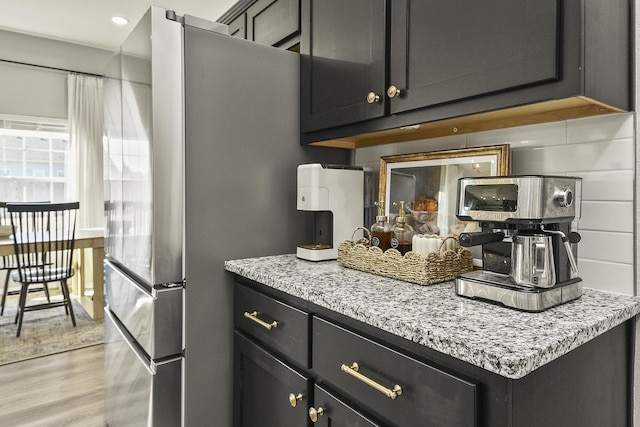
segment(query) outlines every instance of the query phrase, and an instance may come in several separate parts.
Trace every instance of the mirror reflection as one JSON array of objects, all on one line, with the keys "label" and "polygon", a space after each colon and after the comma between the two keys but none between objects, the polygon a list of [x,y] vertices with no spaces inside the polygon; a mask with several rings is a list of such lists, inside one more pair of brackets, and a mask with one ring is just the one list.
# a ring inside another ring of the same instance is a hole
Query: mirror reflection
[{"label": "mirror reflection", "polygon": [[467,226],[466,222],[458,220],[455,215],[456,210],[457,182],[460,177],[498,176],[508,174],[509,145],[491,147],[455,150],[381,157],[379,200],[385,200],[386,212],[392,224],[398,215],[398,208],[393,206],[393,202],[405,201],[410,224],[417,233],[444,235],[460,234]]}]

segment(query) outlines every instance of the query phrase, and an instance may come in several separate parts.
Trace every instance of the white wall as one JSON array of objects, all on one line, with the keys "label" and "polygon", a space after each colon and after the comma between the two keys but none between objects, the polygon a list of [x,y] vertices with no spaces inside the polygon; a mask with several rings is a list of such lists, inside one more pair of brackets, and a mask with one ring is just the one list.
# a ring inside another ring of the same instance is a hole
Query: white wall
[{"label": "white wall", "polygon": [[112,56],[113,52],[70,43],[42,38],[8,31],[0,30],[0,114],[5,114],[65,119],[67,115],[67,103],[66,72],[44,68],[21,65],[5,61],[17,62],[95,74],[102,74],[107,63]]},{"label": "white wall", "polygon": [[12,64],[0,62],[0,94],[0,114],[67,119],[67,73],[53,71],[45,69]]},{"label": "white wall", "polygon": [[520,127],[357,149],[355,153],[355,164],[378,170],[380,156],[483,146],[509,143],[511,148],[511,174],[546,174],[579,176],[583,178],[582,217],[578,225],[582,238],[578,251],[578,264],[585,287],[632,295],[635,293],[634,267],[635,121],[635,113],[623,113],[612,115]]},{"label": "white wall", "polygon": [[72,70],[85,73],[102,74],[105,66],[114,52],[62,41],[55,40],[19,33],[4,30],[0,30],[0,59]]}]

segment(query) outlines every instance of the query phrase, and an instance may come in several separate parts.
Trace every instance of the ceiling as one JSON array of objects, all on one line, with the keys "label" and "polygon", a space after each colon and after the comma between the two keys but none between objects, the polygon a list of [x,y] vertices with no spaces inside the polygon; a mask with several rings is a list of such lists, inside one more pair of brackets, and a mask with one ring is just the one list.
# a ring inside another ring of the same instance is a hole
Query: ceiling
[{"label": "ceiling", "polygon": [[[115,51],[149,7],[153,5],[173,10],[179,15],[190,15],[215,21],[238,0],[36,0],[0,0],[2,12],[0,16],[0,29],[29,34]],[[119,27],[112,23],[110,18],[115,15],[126,17],[130,22],[124,26]]]}]

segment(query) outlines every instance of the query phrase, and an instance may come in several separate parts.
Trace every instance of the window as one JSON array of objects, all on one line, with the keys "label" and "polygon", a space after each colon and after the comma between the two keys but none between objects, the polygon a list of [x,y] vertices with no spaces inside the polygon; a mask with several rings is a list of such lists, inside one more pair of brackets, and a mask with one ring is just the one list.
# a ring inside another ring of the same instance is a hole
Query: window
[{"label": "window", "polygon": [[68,178],[68,166],[70,158],[70,148],[67,121],[63,120],[0,116],[0,200],[14,202],[44,201],[59,202],[65,200]]}]

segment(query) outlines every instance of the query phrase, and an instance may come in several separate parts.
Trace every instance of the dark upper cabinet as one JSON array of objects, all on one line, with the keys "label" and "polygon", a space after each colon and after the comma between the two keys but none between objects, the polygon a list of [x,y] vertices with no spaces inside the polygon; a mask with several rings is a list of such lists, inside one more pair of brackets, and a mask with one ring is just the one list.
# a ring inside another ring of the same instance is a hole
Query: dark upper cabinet
[{"label": "dark upper cabinet", "polygon": [[302,0],[301,7],[303,15],[303,29],[301,49],[301,86],[301,117],[303,130],[309,131],[331,127],[384,116],[385,65],[386,61],[386,0]]},{"label": "dark upper cabinet", "polygon": [[[324,142],[334,143],[381,131],[396,130],[409,125],[422,124],[424,132],[415,139],[601,114],[628,110],[631,105],[630,53],[632,44],[631,18],[632,2],[628,0],[489,0],[478,2],[467,0],[438,1],[434,0],[302,0],[301,59],[301,143]],[[375,103],[366,102],[370,92]],[[459,120],[465,117],[475,118],[466,122]],[[429,134],[429,129],[435,129],[440,133]]]},{"label": "dark upper cabinet", "polygon": [[280,46],[293,36],[298,35],[300,31],[299,0],[259,0],[247,9],[247,39],[253,41],[264,44],[274,46]]},{"label": "dark upper cabinet", "polygon": [[390,99],[390,113],[395,113],[438,104],[558,79],[559,73],[558,45],[559,41],[558,14],[558,0],[487,0],[480,2],[461,0],[441,1],[437,0],[393,0],[391,6],[390,78],[387,93]]},{"label": "dark upper cabinet", "polygon": [[299,42],[300,30],[300,0],[240,0],[218,20],[228,25],[231,35],[259,43],[281,48],[295,50]]},{"label": "dark upper cabinet", "polygon": [[229,34],[234,37],[245,39],[247,38],[246,23],[246,14],[244,13],[237,17],[227,25],[229,25]]},{"label": "dark upper cabinet", "polygon": [[[464,0],[441,1],[437,0],[354,0],[346,2],[338,0],[303,0],[302,7],[304,16],[301,72],[302,86],[302,127],[305,132],[348,124],[396,113],[558,79],[559,68],[558,51],[558,0],[490,0],[479,2]],[[385,43],[388,34],[390,40],[388,52]]]}]

